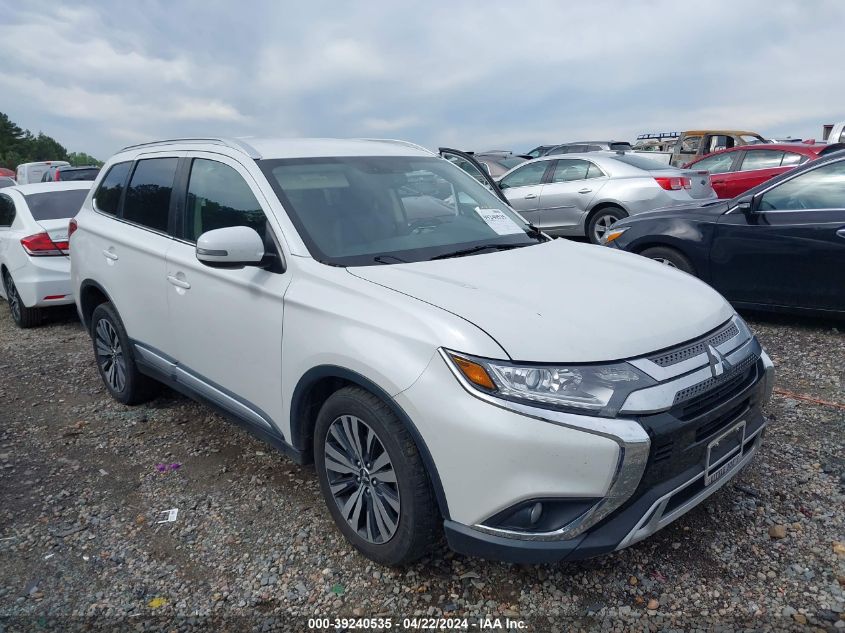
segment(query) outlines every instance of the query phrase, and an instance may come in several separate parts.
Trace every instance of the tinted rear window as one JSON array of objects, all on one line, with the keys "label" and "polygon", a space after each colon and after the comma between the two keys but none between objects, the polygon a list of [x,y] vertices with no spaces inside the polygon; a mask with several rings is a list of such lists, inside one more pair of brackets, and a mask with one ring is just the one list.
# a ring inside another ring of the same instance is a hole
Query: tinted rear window
[{"label": "tinted rear window", "polygon": [[610,144],[610,150],[628,150],[632,149],[631,144],[626,142],[615,142]]},{"label": "tinted rear window", "polygon": [[672,168],[668,165],[652,159],[629,155],[616,155],[609,158],[646,171],[660,171],[670,169]]},{"label": "tinted rear window", "polygon": [[100,169],[94,168],[90,169],[59,170],[59,180],[64,181],[94,181]]},{"label": "tinted rear window", "polygon": [[34,220],[38,221],[70,218],[75,216],[79,211],[88,192],[87,188],[75,190],[55,191],[23,195],[26,201]]},{"label": "tinted rear window", "polygon": [[5,177],[0,177],[0,188],[14,186],[16,183],[13,179]]},{"label": "tinted rear window", "polygon": [[132,162],[122,162],[112,166],[102,181],[95,195],[95,203],[96,207],[99,211],[113,215],[117,214],[118,207],[123,189],[131,167]]},{"label": "tinted rear window", "polygon": [[122,217],[125,219],[161,232],[167,232],[170,201],[178,160],[176,157],[139,160],[131,179],[125,198]]}]

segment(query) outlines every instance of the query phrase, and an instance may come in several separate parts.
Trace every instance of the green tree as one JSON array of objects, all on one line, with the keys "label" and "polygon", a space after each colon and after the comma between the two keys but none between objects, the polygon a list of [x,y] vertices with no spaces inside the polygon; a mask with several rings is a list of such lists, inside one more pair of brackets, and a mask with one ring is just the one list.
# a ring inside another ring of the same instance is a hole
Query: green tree
[{"label": "green tree", "polygon": [[21,128],[16,124],[5,114],[0,111],[0,166],[14,170],[21,163],[49,160],[66,160],[74,165],[102,165],[102,162],[83,152],[69,154],[66,148],[53,138],[40,131],[36,137],[29,131]]},{"label": "green tree", "polygon": [[95,165],[100,167],[105,163],[84,152],[69,152],[67,159],[73,166],[84,166]]}]

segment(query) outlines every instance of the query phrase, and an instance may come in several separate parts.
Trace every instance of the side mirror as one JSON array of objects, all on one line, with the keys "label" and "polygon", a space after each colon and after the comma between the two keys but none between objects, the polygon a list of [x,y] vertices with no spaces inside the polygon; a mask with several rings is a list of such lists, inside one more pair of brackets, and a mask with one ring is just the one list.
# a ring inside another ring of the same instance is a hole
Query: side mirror
[{"label": "side mirror", "polygon": [[254,229],[244,226],[234,226],[208,231],[199,236],[196,247],[196,258],[204,264],[212,267],[229,268],[260,265],[265,255],[263,240]]},{"label": "side mirror", "polygon": [[756,202],[754,197],[746,197],[739,200],[736,208],[740,211],[744,213],[754,213],[756,210]]}]

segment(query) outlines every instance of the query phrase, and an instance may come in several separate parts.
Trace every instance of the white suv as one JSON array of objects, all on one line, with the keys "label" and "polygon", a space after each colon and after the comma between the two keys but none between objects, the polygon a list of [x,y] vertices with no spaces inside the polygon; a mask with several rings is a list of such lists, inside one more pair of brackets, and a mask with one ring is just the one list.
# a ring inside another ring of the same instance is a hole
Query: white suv
[{"label": "white suv", "polygon": [[313,461],[329,510],[345,537],[368,557],[385,564],[403,564],[425,554],[444,529],[450,546],[463,553],[520,562],[572,560],[609,552],[639,541],[701,502],[752,460],[767,424],[760,410],[773,388],[773,366],[748,328],[723,298],[699,280],[636,255],[545,237],[463,170],[420,147],[404,142],[363,140],[185,139],[128,147],[109,160],[71,227],[72,280],[80,316],[93,337],[97,366],[110,393],[123,404],[141,403],[162,383],[212,405],[302,463]]}]

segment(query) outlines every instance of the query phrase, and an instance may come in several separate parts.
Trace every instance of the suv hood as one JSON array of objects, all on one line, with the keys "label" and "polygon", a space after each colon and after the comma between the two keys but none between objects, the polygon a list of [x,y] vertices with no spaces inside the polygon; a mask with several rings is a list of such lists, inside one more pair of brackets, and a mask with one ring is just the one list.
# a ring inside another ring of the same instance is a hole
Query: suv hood
[{"label": "suv hood", "polygon": [[350,274],[441,308],[467,320],[488,333],[513,360],[556,363],[612,361],[648,354],[696,338],[728,320],[735,312],[719,294],[698,279],[642,257],[617,250],[561,240],[553,240],[543,244],[506,251],[427,262],[348,268]]}]

